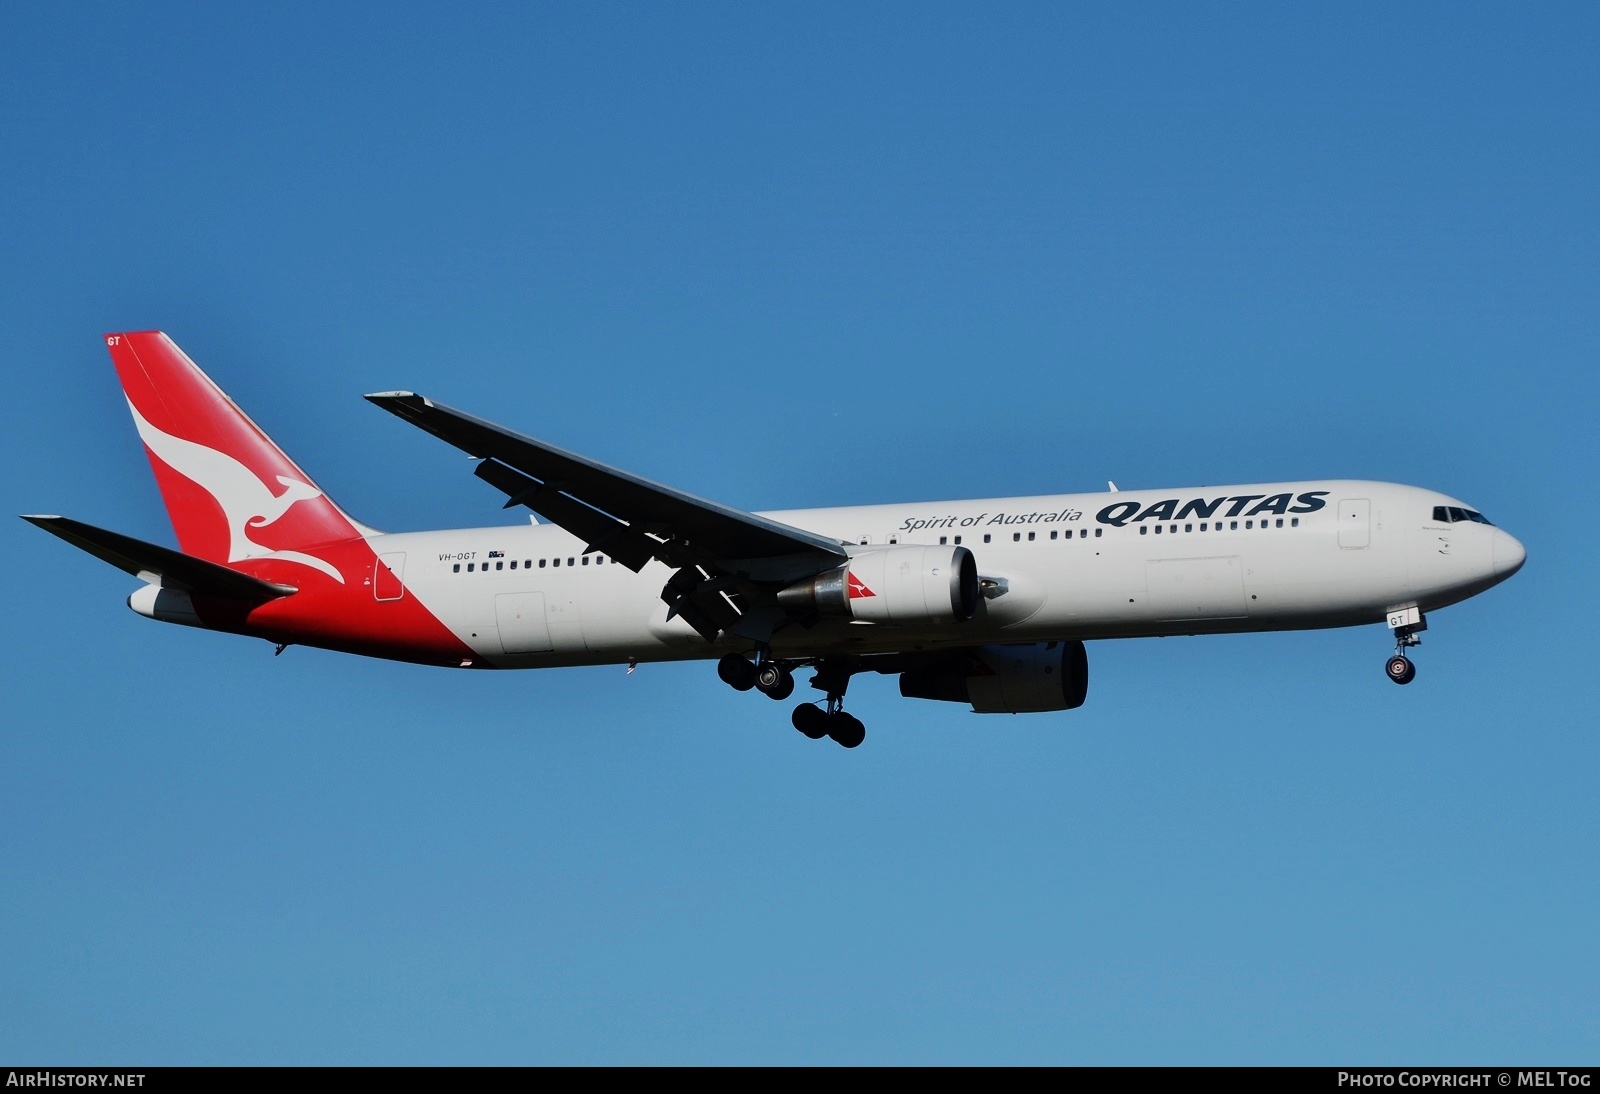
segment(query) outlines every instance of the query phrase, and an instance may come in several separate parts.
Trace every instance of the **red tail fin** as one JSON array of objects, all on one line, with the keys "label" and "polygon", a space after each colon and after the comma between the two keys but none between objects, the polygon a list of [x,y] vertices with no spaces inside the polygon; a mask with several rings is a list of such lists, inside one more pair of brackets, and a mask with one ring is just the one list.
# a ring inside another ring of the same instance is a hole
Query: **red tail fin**
[{"label": "red tail fin", "polygon": [[324,560],[292,549],[345,540],[371,532],[350,519],[161,331],[109,334],[105,338],[183,552],[220,564],[269,556],[306,565],[342,580],[337,570]]}]

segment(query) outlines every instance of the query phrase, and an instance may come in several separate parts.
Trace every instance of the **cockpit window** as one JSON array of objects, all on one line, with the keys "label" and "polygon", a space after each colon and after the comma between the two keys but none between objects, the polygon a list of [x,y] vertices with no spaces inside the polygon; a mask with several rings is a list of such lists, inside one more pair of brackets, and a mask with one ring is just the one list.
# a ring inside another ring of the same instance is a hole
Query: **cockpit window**
[{"label": "cockpit window", "polygon": [[1467,521],[1492,526],[1490,521],[1480,513],[1472,510],[1454,506],[1435,506],[1433,510],[1433,520],[1437,522],[1448,523]]}]

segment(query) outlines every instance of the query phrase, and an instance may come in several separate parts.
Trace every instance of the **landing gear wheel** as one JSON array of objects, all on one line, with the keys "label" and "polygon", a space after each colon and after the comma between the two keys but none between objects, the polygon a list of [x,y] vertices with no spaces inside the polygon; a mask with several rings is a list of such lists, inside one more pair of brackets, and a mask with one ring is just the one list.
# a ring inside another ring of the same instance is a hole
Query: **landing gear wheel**
[{"label": "landing gear wheel", "polygon": [[866,731],[862,722],[844,711],[840,711],[828,716],[827,735],[842,747],[849,748],[858,747],[865,739]]},{"label": "landing gear wheel", "polygon": [[810,739],[820,739],[828,734],[829,716],[814,704],[804,703],[797,706],[793,712],[791,720],[795,728]]},{"label": "landing gear wheel", "polygon": [[1386,672],[1389,678],[1398,684],[1404,685],[1412,681],[1416,674],[1415,665],[1402,655],[1397,654],[1389,659],[1386,665]]},{"label": "landing gear wheel", "polygon": [[792,694],[795,686],[792,674],[787,668],[774,662],[765,662],[757,669],[755,677],[755,687],[774,700],[784,700]]},{"label": "landing gear wheel", "polygon": [[717,670],[720,679],[738,691],[747,691],[756,685],[757,669],[745,656],[737,654],[727,654],[719,660]]}]

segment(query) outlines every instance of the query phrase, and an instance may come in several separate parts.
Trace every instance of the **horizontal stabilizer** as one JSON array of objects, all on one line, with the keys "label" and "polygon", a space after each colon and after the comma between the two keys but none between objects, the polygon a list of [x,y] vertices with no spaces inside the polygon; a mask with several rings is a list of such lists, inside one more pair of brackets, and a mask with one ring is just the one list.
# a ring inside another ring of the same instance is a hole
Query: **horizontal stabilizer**
[{"label": "horizontal stabilizer", "polygon": [[250,602],[263,602],[296,593],[296,587],[264,581],[217,564],[167,548],[56,515],[23,515],[23,519],[128,573],[167,589],[218,596]]}]

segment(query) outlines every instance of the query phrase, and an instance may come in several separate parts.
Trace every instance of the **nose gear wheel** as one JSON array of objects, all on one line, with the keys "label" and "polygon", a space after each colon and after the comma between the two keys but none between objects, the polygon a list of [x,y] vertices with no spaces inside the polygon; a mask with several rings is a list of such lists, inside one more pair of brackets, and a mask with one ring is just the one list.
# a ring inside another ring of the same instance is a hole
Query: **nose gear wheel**
[{"label": "nose gear wheel", "polygon": [[1421,639],[1418,632],[1426,627],[1425,622],[1420,622],[1396,627],[1394,631],[1396,641],[1395,654],[1386,662],[1386,674],[1390,680],[1401,685],[1408,684],[1415,678],[1416,668],[1404,652],[1409,648],[1420,645]]}]

